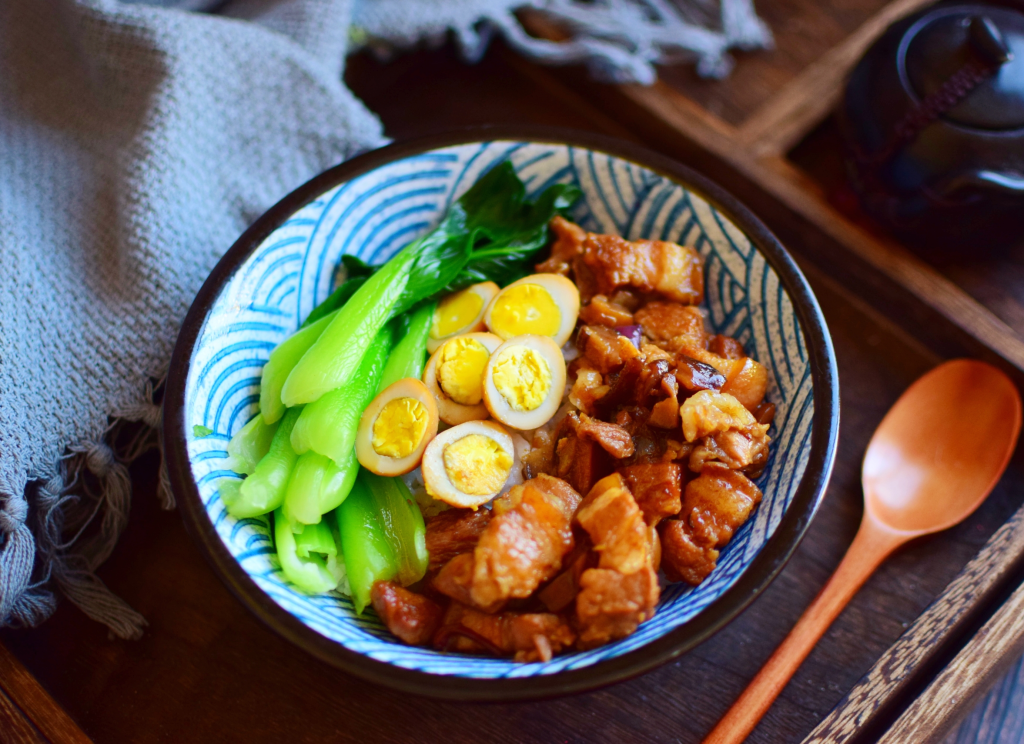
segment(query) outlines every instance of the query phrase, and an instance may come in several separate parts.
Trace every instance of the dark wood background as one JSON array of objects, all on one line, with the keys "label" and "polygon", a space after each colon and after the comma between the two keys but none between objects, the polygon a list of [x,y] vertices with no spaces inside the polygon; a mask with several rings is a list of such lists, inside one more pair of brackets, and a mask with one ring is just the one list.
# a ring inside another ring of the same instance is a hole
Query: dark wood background
[{"label": "dark wood background", "polygon": [[[699,742],[783,637],[841,559],[861,515],[860,460],[869,435],[898,395],[917,377],[942,359],[855,286],[848,286],[843,271],[827,272],[827,258],[805,265],[831,329],[839,364],[842,414],[839,455],[829,492],[801,547],[783,573],[751,607],[720,633],[681,659],[637,679],[593,693],[544,702],[511,705],[442,703],[397,693],[360,681],[315,661],[261,625],[222,585],[186,534],[179,515],[156,506],[156,455],[145,456],[132,467],[135,496],[130,526],[99,576],[151,622],[141,642],[118,641],[65,602],[50,621],[34,631],[0,631],[0,639],[96,742],[300,741]],[[974,516],[952,531],[913,543],[885,564],[827,634],[751,738],[755,742],[800,742],[1022,502],[1024,459],[1018,453],[1002,483]],[[408,55],[384,66],[362,55],[351,59],[346,80],[396,139],[473,123],[545,124],[600,131],[636,140],[638,130],[612,108],[595,109],[576,91],[559,85],[498,45],[475,68],[462,65],[450,48]],[[714,180],[730,180],[671,140],[643,130],[644,143],[704,170]],[[773,213],[758,214],[772,228]]]}]

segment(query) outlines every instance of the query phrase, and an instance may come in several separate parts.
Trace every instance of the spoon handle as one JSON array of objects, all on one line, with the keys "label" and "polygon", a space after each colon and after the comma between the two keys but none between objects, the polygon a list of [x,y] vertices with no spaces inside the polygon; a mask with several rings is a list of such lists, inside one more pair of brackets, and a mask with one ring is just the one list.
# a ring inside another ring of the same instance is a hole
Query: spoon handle
[{"label": "spoon handle", "polygon": [[825,632],[858,590],[888,555],[909,538],[887,530],[865,514],[858,532],[839,566],[783,642],[720,721],[704,740],[704,744],[739,744],[749,735]]}]

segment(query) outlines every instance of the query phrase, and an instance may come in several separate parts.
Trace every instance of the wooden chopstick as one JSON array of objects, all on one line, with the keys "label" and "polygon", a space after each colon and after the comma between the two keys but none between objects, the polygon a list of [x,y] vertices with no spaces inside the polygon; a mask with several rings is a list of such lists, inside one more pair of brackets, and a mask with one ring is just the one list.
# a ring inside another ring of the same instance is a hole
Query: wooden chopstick
[{"label": "wooden chopstick", "polygon": [[927,744],[941,742],[951,727],[957,723],[964,713],[968,712],[991,686],[1024,652],[1024,585],[1021,585],[919,697],[918,696],[880,740],[878,744],[900,744],[911,741]]},{"label": "wooden chopstick", "polygon": [[[869,726],[882,726],[892,711],[891,705],[918,683],[915,673],[934,662],[950,640],[965,633],[974,620],[972,611],[989,597],[1000,593],[1024,560],[1024,506],[996,531],[986,544],[900,638],[875,663],[871,669],[833,710],[804,740],[802,744],[839,744],[856,737]],[[961,717],[971,710],[959,701],[946,700],[943,704]],[[987,689],[983,684],[980,691]]]}]

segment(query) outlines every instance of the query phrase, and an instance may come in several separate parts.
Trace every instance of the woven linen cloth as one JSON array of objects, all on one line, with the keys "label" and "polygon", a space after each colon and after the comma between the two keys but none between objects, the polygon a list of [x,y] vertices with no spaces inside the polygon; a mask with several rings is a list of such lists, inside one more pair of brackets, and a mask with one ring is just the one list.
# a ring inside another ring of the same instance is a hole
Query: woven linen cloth
[{"label": "woven linen cloth", "polygon": [[[154,437],[146,434],[114,452],[111,429],[128,420],[156,428],[161,416],[152,394],[163,375],[182,319],[201,284],[225,250],[262,212],[299,184],[354,154],[386,142],[380,123],[344,86],[341,75],[351,39],[381,52],[453,35],[467,60],[477,59],[495,32],[526,54],[552,63],[581,62],[608,79],[651,82],[656,62],[691,58],[706,75],[726,73],[728,47],[767,45],[771,39],[747,0],[682,0],[671,6],[663,0],[303,0],[173,0],[127,3],[110,0],[0,0],[0,625],[33,626],[54,612],[56,589],[119,637],[139,637],[146,621],[98,580],[94,571],[110,554],[129,517],[130,485],[126,464]],[[571,38],[562,45],[533,39],[520,28],[512,10],[528,3],[571,29]],[[161,489],[165,507],[174,506],[168,490]]]}]

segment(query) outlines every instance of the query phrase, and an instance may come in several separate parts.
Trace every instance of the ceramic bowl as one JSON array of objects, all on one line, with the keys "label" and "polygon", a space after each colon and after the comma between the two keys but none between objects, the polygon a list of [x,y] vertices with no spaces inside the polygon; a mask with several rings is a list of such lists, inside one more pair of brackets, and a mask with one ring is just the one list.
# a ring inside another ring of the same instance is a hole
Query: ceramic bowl
[{"label": "ceramic bowl", "polygon": [[[823,495],[833,461],[838,426],[838,386],[831,340],[814,296],[786,250],[750,212],[702,176],[657,154],[615,141],[570,133],[477,131],[390,145],[331,169],[293,192],[259,219],[225,255],[199,293],[185,321],[173,355],[165,396],[163,436],[171,483],[189,530],[233,593],[273,629],[321,659],[367,679],[407,691],[456,699],[523,699],[579,691],[635,675],[686,652],[737,614],[767,586],[796,548]],[[770,462],[758,482],[765,500],[722,553],[717,569],[697,588],[675,583],[664,588],[655,616],[626,639],[588,651],[561,655],[545,663],[520,664],[504,659],[446,653],[401,645],[370,610],[358,617],[349,599],[336,595],[305,596],[282,577],[265,518],[236,520],[227,513],[216,491],[219,479],[237,477],[225,467],[227,441],[257,410],[261,368],[272,348],[294,331],[309,312],[333,290],[340,255],[347,253],[380,264],[429,228],[484,171],[509,159],[532,194],[555,182],[575,183],[584,194],[570,216],[589,231],[673,241],[697,247],[706,262],[706,302],[713,331],[736,337],[770,372],[768,399],[777,405]],[[206,437],[194,434],[196,424],[214,431]]]}]

